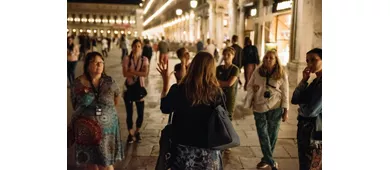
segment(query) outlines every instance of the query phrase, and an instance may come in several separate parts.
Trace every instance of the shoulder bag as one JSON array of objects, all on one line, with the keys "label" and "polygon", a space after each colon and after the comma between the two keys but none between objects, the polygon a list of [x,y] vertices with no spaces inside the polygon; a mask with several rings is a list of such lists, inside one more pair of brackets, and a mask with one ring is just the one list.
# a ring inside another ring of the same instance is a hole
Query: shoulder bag
[{"label": "shoulder bag", "polygon": [[240,145],[240,140],[238,135],[234,129],[230,119],[229,118],[229,114],[226,108],[226,102],[225,97],[221,91],[221,93],[224,107],[220,105],[222,104],[217,105],[211,114],[208,124],[208,144],[209,148],[215,149],[218,150],[224,150],[230,148],[235,147]]}]

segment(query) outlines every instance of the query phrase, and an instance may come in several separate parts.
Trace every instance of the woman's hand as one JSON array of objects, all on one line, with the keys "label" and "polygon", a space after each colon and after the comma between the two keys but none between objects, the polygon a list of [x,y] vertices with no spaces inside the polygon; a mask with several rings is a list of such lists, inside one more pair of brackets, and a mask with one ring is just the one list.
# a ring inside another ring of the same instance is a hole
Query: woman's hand
[{"label": "woman's hand", "polygon": [[288,120],[288,111],[285,107],[282,115],[282,122],[284,122]]},{"label": "woman's hand", "polygon": [[168,81],[170,80],[170,76],[175,72],[173,71],[170,73],[168,72],[169,68],[169,64],[167,60],[166,64],[164,61],[164,63],[160,63],[156,64],[159,66],[156,68],[158,72],[159,72],[162,77],[164,82]]},{"label": "woman's hand", "polygon": [[307,67],[303,70],[302,75],[303,75],[302,80],[302,81],[307,82],[310,77],[310,69],[311,68]]},{"label": "woman's hand", "polygon": [[165,97],[167,95],[168,91],[168,89],[170,77],[174,72],[173,70],[171,73],[168,72],[169,68],[169,64],[167,60],[166,62],[162,63],[158,63],[158,67],[156,68],[158,72],[159,72],[162,77],[163,81],[163,88],[161,93],[161,97]]}]

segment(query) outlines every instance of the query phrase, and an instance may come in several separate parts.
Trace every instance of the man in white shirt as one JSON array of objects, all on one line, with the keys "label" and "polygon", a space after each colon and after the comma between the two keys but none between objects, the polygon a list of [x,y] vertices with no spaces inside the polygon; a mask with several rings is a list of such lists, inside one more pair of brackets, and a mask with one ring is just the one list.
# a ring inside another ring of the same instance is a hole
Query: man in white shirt
[{"label": "man in white shirt", "polygon": [[209,52],[210,54],[214,56],[214,53],[216,48],[214,44],[212,43],[210,39],[207,39],[207,46],[205,47],[205,51]]}]

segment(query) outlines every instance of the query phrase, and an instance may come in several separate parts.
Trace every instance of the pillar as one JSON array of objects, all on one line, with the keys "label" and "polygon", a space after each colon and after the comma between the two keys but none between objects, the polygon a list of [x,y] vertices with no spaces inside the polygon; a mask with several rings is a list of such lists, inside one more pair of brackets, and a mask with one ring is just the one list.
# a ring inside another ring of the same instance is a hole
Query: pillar
[{"label": "pillar", "polygon": [[244,0],[239,0],[239,18],[237,31],[238,39],[238,43],[243,49],[244,45],[244,37],[245,33],[244,35],[245,29],[245,11],[244,11],[245,9],[243,5],[244,5]]},{"label": "pillar", "polygon": [[228,11],[229,9],[229,19],[230,17],[229,26],[229,38],[230,36],[229,40],[234,34],[237,34],[237,29],[236,25],[237,19],[237,3],[236,5],[235,0],[229,0]]},{"label": "pillar", "polygon": [[322,0],[294,0],[293,3],[292,30],[291,41],[290,62],[288,63],[289,73],[289,81],[294,87],[298,84],[302,78],[302,72],[306,66],[306,52],[314,48],[322,48]]}]

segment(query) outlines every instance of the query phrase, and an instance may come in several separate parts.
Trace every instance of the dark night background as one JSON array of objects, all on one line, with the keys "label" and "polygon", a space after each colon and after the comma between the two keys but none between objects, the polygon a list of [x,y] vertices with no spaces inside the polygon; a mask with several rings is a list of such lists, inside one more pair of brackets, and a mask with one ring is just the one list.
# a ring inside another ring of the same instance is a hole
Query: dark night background
[{"label": "dark night background", "polygon": [[142,2],[142,0],[67,0],[67,2],[73,2],[90,3],[102,3],[119,4],[138,4]]}]

